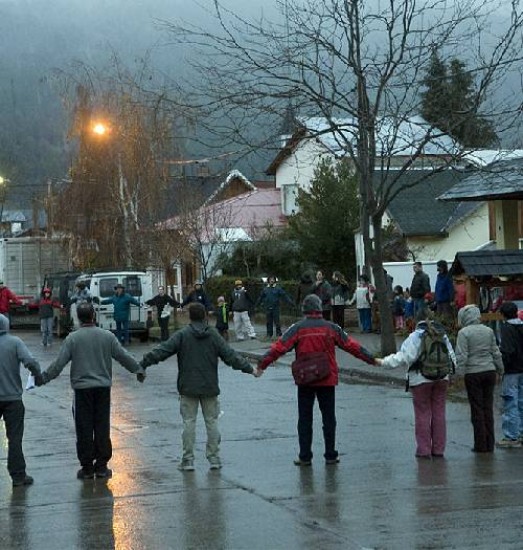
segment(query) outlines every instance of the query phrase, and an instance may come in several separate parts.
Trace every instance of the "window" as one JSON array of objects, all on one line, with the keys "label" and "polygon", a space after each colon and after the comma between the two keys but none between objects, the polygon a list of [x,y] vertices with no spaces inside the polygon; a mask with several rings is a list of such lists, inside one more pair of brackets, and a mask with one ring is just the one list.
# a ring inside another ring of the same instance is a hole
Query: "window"
[{"label": "window", "polygon": [[142,288],[141,281],[140,277],[136,276],[129,276],[125,278],[123,284],[125,288],[126,292],[133,296],[138,297],[142,296]]},{"label": "window", "polygon": [[296,198],[298,189],[298,185],[282,185],[283,205],[283,214],[288,216],[297,211]]},{"label": "window", "polygon": [[114,278],[106,278],[100,279],[99,288],[100,298],[106,298],[114,295],[114,287],[118,284],[118,280],[115,276]]}]

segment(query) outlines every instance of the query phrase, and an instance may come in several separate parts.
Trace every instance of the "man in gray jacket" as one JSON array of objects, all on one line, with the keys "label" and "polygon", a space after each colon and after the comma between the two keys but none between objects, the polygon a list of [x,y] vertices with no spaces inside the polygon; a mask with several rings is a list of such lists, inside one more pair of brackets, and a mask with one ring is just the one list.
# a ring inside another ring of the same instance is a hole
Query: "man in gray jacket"
[{"label": "man in gray jacket", "polygon": [[194,450],[196,421],[199,404],[201,407],[207,431],[206,455],[212,469],[221,469],[219,449],[221,436],[217,426],[220,408],[218,398],[220,391],[218,379],[218,358],[234,369],[259,377],[261,373],[244,358],[230,348],[214,327],[209,327],[205,321],[206,313],[205,307],[199,303],[190,303],[189,308],[190,324],[144,355],[140,365],[145,368],[178,354],[178,371],[177,386],[180,397],[180,410],[183,421],[183,432],[182,436],[183,454],[179,469],[183,471],[194,471]]},{"label": "man in gray jacket", "polygon": [[41,377],[39,364],[19,337],[9,335],[9,319],[0,313],[0,355],[2,359],[0,363],[0,417],[4,419],[6,435],[8,445],[7,464],[8,471],[12,479],[13,486],[31,485],[33,481],[32,477],[26,474],[26,464],[22,447],[24,428],[25,409],[22,399],[23,388],[20,372],[20,364],[23,364],[39,382]]},{"label": "man in gray jacket", "polygon": [[112,472],[107,465],[112,456],[112,446],[110,436],[110,411],[112,376],[112,358],[133,374],[144,372],[138,363],[122,346],[112,332],[96,327],[94,320],[94,309],[91,303],[83,302],[78,305],[77,312],[81,326],[78,330],[68,335],[63,344],[56,359],[42,375],[42,383],[44,384],[57,377],[68,363],[71,362],[70,377],[74,394],[74,415],[76,435],[77,456],[82,467],[77,474],[78,479],[107,478],[111,477]]}]

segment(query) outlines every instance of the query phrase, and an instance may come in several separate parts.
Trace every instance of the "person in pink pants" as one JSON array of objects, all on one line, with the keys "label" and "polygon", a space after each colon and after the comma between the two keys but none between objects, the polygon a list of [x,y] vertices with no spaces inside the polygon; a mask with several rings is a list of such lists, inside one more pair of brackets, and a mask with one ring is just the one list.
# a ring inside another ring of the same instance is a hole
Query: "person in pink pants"
[{"label": "person in pink pants", "polygon": [[[431,380],[423,376],[419,369],[420,356],[423,350],[423,340],[429,323],[433,323],[435,329],[444,333],[445,329],[442,325],[433,321],[425,320],[419,322],[415,329],[403,343],[399,351],[382,359],[376,359],[377,364],[392,368],[403,366],[407,368],[407,388],[412,392],[415,420],[416,458],[440,458],[444,456],[446,444],[446,419],[445,415],[447,390],[449,381],[448,375],[438,380]],[[444,341],[451,361],[456,364],[455,353],[449,340],[445,333]]]}]

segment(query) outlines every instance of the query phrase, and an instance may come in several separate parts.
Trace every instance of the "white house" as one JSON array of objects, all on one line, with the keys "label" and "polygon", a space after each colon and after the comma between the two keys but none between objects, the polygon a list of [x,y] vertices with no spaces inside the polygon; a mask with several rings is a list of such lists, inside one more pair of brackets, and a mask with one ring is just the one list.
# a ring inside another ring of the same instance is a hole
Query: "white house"
[{"label": "white house", "polygon": [[[316,167],[325,159],[338,160],[343,158],[351,160],[349,151],[356,151],[357,126],[354,119],[335,119],[328,121],[323,117],[300,118],[298,129],[289,137],[265,173],[275,177],[276,188],[281,189],[283,215],[290,215],[297,210],[296,201],[297,192],[299,188],[306,190],[310,187]],[[421,153],[411,168],[431,168],[449,164],[458,152],[458,146],[454,140],[431,126],[420,117],[414,117],[398,119],[383,117],[377,122],[377,154],[376,169],[382,169],[387,163],[391,169],[399,168],[421,148]]]},{"label": "white house", "polygon": [[[407,187],[417,179],[424,179],[410,191],[405,189],[391,202],[384,217],[384,226],[391,221],[405,238],[413,259],[426,262],[435,262],[440,259],[452,260],[459,251],[479,249],[490,244],[488,205],[483,201],[464,203],[443,203],[435,199],[467,176],[466,166],[481,166],[500,156],[500,151],[469,151],[457,164],[454,159],[459,158],[461,151],[455,140],[434,128],[419,117],[396,119],[383,117],[379,120],[377,126],[377,141],[376,180],[380,180],[382,175],[387,180],[387,172],[393,176],[413,155],[417,155],[416,160],[400,178],[399,187]],[[338,160],[344,158],[351,162],[350,151],[356,150],[356,125],[353,119],[342,119],[330,121],[320,117],[299,120],[299,127],[288,139],[266,172],[275,176],[276,187],[281,189],[282,211],[286,216],[297,210],[295,201],[298,189],[309,189],[314,175],[314,170],[323,159]],[[357,263],[356,270],[360,274],[365,262],[362,237],[359,232],[355,237]]]}]

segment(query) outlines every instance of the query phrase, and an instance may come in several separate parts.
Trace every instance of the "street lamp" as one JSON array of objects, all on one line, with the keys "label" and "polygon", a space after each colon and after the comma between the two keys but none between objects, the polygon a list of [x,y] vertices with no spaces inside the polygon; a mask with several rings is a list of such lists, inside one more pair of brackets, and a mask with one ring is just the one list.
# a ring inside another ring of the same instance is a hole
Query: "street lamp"
[{"label": "street lamp", "polygon": [[92,126],[92,132],[97,135],[102,136],[106,135],[109,131],[109,128],[105,123],[101,122],[95,122]]}]

